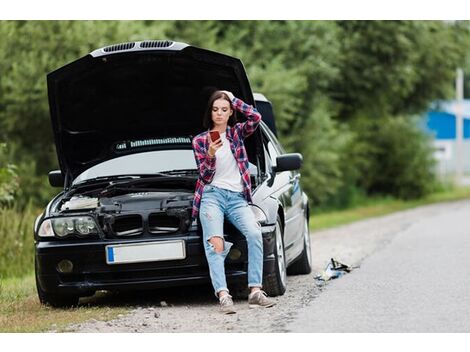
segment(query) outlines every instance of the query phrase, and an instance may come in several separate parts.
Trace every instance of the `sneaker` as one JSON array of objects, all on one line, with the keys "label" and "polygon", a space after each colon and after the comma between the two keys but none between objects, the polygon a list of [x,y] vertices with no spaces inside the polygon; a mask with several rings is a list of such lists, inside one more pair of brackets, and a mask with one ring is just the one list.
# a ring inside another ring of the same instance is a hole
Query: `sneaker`
[{"label": "sneaker", "polygon": [[248,298],[249,308],[265,307],[266,308],[274,306],[276,304],[274,301],[267,297],[267,295],[264,291],[260,290],[249,294]]},{"label": "sneaker", "polygon": [[222,313],[227,314],[232,314],[236,313],[236,309],[235,311],[233,300],[231,295],[227,294],[228,295],[223,295],[223,296],[219,298],[220,310]]}]

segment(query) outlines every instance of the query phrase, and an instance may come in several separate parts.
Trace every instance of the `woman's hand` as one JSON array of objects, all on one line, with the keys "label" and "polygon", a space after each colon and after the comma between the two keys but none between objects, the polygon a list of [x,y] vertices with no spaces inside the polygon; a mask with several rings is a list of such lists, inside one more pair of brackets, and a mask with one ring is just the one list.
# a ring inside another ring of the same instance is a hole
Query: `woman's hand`
[{"label": "woman's hand", "polygon": [[210,157],[214,157],[216,152],[223,144],[220,138],[215,141],[212,141],[210,135],[208,133],[209,147],[208,153]]},{"label": "woman's hand", "polygon": [[232,102],[232,99],[233,101],[234,96],[232,92],[224,90],[221,91],[226,94]]}]

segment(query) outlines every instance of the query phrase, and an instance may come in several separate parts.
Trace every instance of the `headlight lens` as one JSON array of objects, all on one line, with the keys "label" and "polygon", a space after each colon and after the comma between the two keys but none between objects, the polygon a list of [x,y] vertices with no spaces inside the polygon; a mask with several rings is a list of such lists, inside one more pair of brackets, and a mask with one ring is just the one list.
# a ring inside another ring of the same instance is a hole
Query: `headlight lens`
[{"label": "headlight lens", "polygon": [[267,221],[267,217],[265,213],[258,207],[254,205],[250,205],[252,206],[250,207],[253,212],[255,216],[256,221],[262,223]]},{"label": "headlight lens", "polygon": [[78,232],[83,235],[93,234],[97,234],[97,229],[95,223],[92,218],[88,217],[80,217],[82,218],[77,218],[75,221],[75,226]]},{"label": "headlight lens", "polygon": [[87,217],[68,217],[52,219],[52,227],[54,232],[56,236],[60,237],[64,237],[68,235],[73,233],[77,233],[80,235],[86,235],[97,234],[98,232],[95,222],[91,217],[85,216]]},{"label": "headlight lens", "polygon": [[54,231],[57,236],[62,237],[66,236],[74,232],[74,226],[73,219],[71,218],[61,218],[57,219],[52,219],[53,229]]}]

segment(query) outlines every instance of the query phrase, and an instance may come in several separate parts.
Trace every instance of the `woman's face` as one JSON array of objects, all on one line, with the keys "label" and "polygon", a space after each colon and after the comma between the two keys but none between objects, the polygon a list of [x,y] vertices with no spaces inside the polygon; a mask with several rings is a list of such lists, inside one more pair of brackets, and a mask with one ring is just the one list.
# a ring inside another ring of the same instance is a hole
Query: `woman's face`
[{"label": "woman's face", "polygon": [[231,104],[225,99],[221,98],[216,100],[215,100],[212,106],[212,120],[214,124],[214,127],[218,126],[222,127],[227,125],[229,118],[232,114],[233,112],[231,108]]}]

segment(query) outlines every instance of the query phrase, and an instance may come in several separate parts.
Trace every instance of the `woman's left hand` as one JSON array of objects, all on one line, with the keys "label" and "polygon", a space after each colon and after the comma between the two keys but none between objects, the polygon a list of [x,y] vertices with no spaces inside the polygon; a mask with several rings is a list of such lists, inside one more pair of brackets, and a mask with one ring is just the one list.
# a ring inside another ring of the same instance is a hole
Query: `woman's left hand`
[{"label": "woman's left hand", "polygon": [[221,91],[226,94],[229,98],[231,100],[233,100],[234,96],[232,92],[224,90]]}]

